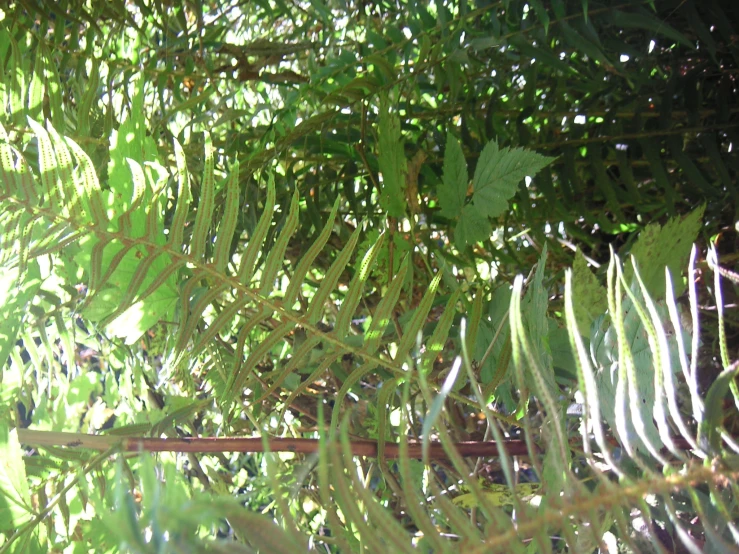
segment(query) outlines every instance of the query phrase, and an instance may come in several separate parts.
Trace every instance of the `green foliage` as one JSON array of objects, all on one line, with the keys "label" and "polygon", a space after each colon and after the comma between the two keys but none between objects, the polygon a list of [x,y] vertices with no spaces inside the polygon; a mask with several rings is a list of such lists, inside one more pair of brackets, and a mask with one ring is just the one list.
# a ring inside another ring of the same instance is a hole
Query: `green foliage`
[{"label": "green foliage", "polygon": [[580,334],[590,338],[590,329],[593,321],[607,310],[607,302],[606,289],[592,272],[588,269],[587,262],[581,251],[577,250],[573,266],[573,293],[579,300],[575,307],[575,314],[578,322]]},{"label": "green foliage", "polygon": [[[679,275],[682,268],[686,265],[690,252],[691,246],[696,239],[701,228],[704,211],[704,207],[700,207],[689,214],[684,218],[673,218],[663,227],[656,223],[648,224],[640,234],[639,238],[630,251],[634,264],[638,267],[646,288],[655,299],[664,299],[664,272],[665,268],[674,276]],[[674,293],[678,296],[684,292],[685,284],[679,279],[674,286]],[[626,282],[631,282],[634,274],[633,266],[627,266],[625,273]]]},{"label": "green foliage", "polygon": [[[641,233],[629,252],[632,262],[626,266],[624,277],[627,283],[634,282],[634,267],[639,268],[640,276],[651,296],[657,300],[663,300],[665,295],[665,270],[669,271],[671,275],[678,276],[687,262],[690,252],[690,247],[698,237],[704,211],[704,207],[700,207],[683,218],[672,218],[663,228],[657,223],[648,224]],[[607,290],[587,267],[587,263],[582,253],[577,251],[573,268],[573,291],[581,300],[575,308],[575,312],[579,321],[581,334],[590,336],[590,326],[599,314],[605,312],[607,305]],[[684,292],[686,285],[681,279],[673,282],[673,291],[677,297]]]},{"label": "green foliage", "polygon": [[9,428],[4,422],[0,428],[0,444],[2,448],[3,463],[1,467],[0,482],[0,490],[2,490],[2,497],[0,501],[0,528],[4,534],[14,531],[30,520],[33,512],[31,505],[31,497],[23,461],[22,454],[16,431]]},{"label": "green foliage", "polygon": [[0,552],[457,552],[736,551],[736,326],[736,136],[736,13],[719,3],[686,1],[606,3],[574,1],[455,4],[277,2],[95,3],[66,0],[54,3],[17,2],[0,15]]},{"label": "green foliage", "polygon": [[390,217],[403,217],[405,213],[405,179],[407,170],[404,152],[404,147],[400,131],[400,121],[398,115],[392,112],[388,96],[382,96],[380,104],[380,114],[378,130],[378,147],[379,151],[378,160],[379,168],[383,178],[380,202]]},{"label": "green foliage", "polygon": [[519,183],[526,177],[534,177],[542,168],[551,163],[553,159],[519,148],[499,148],[496,141],[490,141],[483,150],[478,161],[472,183],[472,191],[470,203],[466,202],[468,191],[468,175],[460,143],[453,136],[448,134],[445,154],[443,181],[438,193],[441,209],[440,214],[452,219],[458,219],[455,231],[455,243],[461,249],[470,244],[489,238],[492,229],[488,218],[497,217],[504,213],[508,207],[508,202],[515,193]]}]

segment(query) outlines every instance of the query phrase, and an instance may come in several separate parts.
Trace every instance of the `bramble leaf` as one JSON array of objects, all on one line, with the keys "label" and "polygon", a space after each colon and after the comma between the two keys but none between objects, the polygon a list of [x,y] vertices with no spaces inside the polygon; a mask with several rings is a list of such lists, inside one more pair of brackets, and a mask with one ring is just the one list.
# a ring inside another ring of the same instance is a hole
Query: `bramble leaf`
[{"label": "bramble leaf", "polygon": [[452,218],[458,217],[462,211],[467,193],[469,180],[466,162],[460,143],[450,132],[447,138],[443,169],[443,182],[438,191],[440,210],[440,216]]},{"label": "bramble leaf", "polygon": [[488,218],[500,216],[508,207],[508,200],[513,196],[520,181],[527,176],[532,177],[555,159],[520,148],[507,148],[500,149],[496,141],[489,142],[483,150],[474,175],[472,202],[464,205],[467,194],[468,178],[460,145],[450,134],[447,139],[447,149],[444,162],[444,176],[443,185],[438,192],[442,216],[453,218],[459,216],[459,221],[455,230],[455,244],[461,249],[470,244],[489,237],[492,229]]},{"label": "bramble leaf", "polygon": [[455,230],[455,242],[458,248],[463,248],[467,245],[489,238],[492,233],[492,228],[490,222],[476,210],[472,204],[468,204],[462,210],[460,218]]},{"label": "bramble leaf", "polygon": [[474,191],[472,201],[480,213],[488,217],[496,217],[502,214],[508,207],[508,200],[513,196],[520,181],[526,176],[533,177],[544,167],[555,159],[537,153],[519,148],[504,148],[500,149],[496,141],[491,141],[484,148],[477,166],[473,181]]}]

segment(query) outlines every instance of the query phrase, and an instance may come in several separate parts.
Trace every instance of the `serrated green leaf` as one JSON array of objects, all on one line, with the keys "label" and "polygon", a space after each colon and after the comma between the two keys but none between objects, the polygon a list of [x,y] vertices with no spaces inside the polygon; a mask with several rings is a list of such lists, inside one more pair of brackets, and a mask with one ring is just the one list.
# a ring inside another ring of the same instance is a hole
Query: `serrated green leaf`
[{"label": "serrated green leaf", "polygon": [[466,161],[460,143],[452,134],[448,132],[443,169],[443,181],[438,190],[438,194],[441,217],[454,218],[460,215],[466,199],[469,180]]},{"label": "serrated green leaf", "polygon": [[486,217],[497,217],[508,209],[508,200],[513,196],[520,181],[526,176],[533,177],[544,167],[552,162],[554,158],[541,155],[537,153],[520,148],[499,148],[497,141],[491,141],[484,148],[477,165],[473,181],[473,193],[472,202],[480,214]]},{"label": "serrated green leaf", "polygon": [[311,267],[315,259],[323,249],[331,234],[336,216],[339,206],[340,198],[337,198],[329,215],[326,224],[320,234],[306,252],[304,252],[297,266],[293,271],[293,275],[284,297],[285,305],[289,307],[294,303],[306,274]]},{"label": "serrated green leaf", "polygon": [[371,324],[364,337],[365,341],[364,348],[367,353],[374,353],[379,346],[385,330],[390,323],[392,312],[395,308],[402,288],[406,273],[410,264],[409,257],[404,260],[398,272],[393,278],[375,311]]},{"label": "serrated green leaf", "polygon": [[242,256],[239,268],[238,278],[241,283],[246,284],[250,281],[254,274],[256,267],[256,261],[272,221],[272,216],[274,211],[276,195],[275,189],[274,176],[270,174],[268,179],[267,190],[267,195],[263,211],[246,248]]},{"label": "serrated green leaf", "polygon": [[446,343],[453,320],[456,313],[456,305],[462,292],[461,289],[457,289],[450,297],[443,313],[431,337],[426,341],[426,349],[422,357],[420,368],[421,371],[427,374],[432,370],[434,361],[438,354],[442,352]]},{"label": "serrated green leaf", "polygon": [[[665,288],[664,267],[668,267],[674,280],[674,295],[679,296],[685,289],[685,284],[682,279],[678,279],[687,263],[691,248],[702,226],[702,217],[705,209],[705,205],[698,208],[683,218],[678,217],[672,218],[663,228],[657,223],[648,224],[640,234],[630,253],[634,258],[645,285],[651,297],[656,300],[662,300],[665,296]],[[628,264],[625,269],[624,274],[627,282],[631,284],[634,273],[632,265]]]},{"label": "serrated green leaf", "polygon": [[94,58],[91,62],[91,69],[89,73],[88,79],[84,84],[84,92],[78,107],[78,124],[77,131],[80,136],[89,136],[90,116],[93,104],[99,97],[99,73],[100,61]]},{"label": "serrated green leaf", "polygon": [[325,307],[325,303],[329,297],[334,291],[339,279],[349,262],[352,254],[358,242],[361,231],[361,227],[357,227],[347,242],[342,250],[336,257],[330,268],[325,274],[324,278],[319,288],[316,292],[312,300],[306,316],[310,323],[314,324],[321,319]]},{"label": "serrated green leaf", "polygon": [[492,227],[487,217],[482,216],[476,208],[471,204],[467,204],[463,209],[458,223],[455,228],[455,243],[460,250],[464,248],[468,245],[473,244],[478,241],[489,239],[492,233]]},{"label": "serrated green leaf", "polygon": [[379,238],[366,253],[359,265],[351,282],[349,288],[341,305],[334,329],[338,337],[343,338],[348,334],[351,320],[361,299],[364,286],[377,257],[383,246],[385,235],[383,234]]},{"label": "serrated green leaf", "polygon": [[251,512],[239,506],[226,506],[224,502],[223,513],[235,530],[260,552],[268,552],[276,554],[293,554],[307,549],[307,544],[300,544],[295,537],[276,524],[273,520],[260,514]]},{"label": "serrated green leaf", "polygon": [[288,214],[283,226],[270,250],[265,261],[261,278],[261,293],[268,295],[273,286],[277,274],[282,265],[284,258],[284,254],[290,239],[298,227],[299,205],[298,191],[296,189],[293,194]]},{"label": "serrated green leaf", "polygon": [[440,271],[432,280],[421,301],[413,314],[411,321],[407,324],[403,330],[404,334],[399,344],[394,358],[401,363],[405,362],[405,357],[410,353],[412,348],[416,345],[418,339],[417,335],[422,329],[432,305],[437,290],[442,276]]},{"label": "serrated green leaf", "polygon": [[205,153],[204,171],[200,189],[200,195],[192,237],[191,254],[195,259],[199,260],[204,257],[207,243],[209,238],[208,232],[212,222],[212,215],[214,207],[215,199],[214,160],[214,150],[210,134],[206,132],[204,137]]},{"label": "serrated green leaf", "polygon": [[52,57],[44,41],[39,41],[39,52],[43,54],[44,64],[44,73],[45,91],[48,98],[49,107],[53,126],[60,130],[64,129],[63,90],[59,75],[57,69],[57,63]]},{"label": "serrated green leaf", "polygon": [[8,84],[9,114],[12,118],[14,123],[18,125],[23,125],[25,118],[24,108],[25,102],[26,82],[21,53],[17,43],[13,37],[4,30],[3,38],[9,42],[11,51],[5,76]]},{"label": "serrated green leaf", "polygon": [[579,333],[586,338],[590,338],[590,328],[593,321],[607,310],[606,289],[588,267],[587,262],[582,252],[578,248],[573,266],[573,294],[577,301],[574,307]]}]

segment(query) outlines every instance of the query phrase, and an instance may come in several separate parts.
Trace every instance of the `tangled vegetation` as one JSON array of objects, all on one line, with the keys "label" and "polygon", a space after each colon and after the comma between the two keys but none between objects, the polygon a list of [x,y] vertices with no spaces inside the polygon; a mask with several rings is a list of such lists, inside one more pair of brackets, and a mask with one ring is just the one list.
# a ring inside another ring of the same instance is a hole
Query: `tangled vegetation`
[{"label": "tangled vegetation", "polygon": [[6,5],[0,28],[0,552],[738,552],[739,450],[737,188],[739,9],[718,0],[348,2],[343,0],[55,2],[24,0]]}]

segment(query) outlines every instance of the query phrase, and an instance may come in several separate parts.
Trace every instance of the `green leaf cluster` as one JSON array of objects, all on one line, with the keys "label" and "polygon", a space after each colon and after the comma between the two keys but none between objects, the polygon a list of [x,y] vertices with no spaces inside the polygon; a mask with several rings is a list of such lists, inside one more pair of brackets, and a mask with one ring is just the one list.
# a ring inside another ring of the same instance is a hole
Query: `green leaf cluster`
[{"label": "green leaf cluster", "polygon": [[489,238],[492,233],[492,228],[489,219],[498,217],[505,212],[521,181],[526,177],[532,178],[543,168],[552,162],[552,158],[519,148],[500,148],[495,140],[489,142],[483,150],[477,163],[471,187],[469,181],[466,161],[460,143],[453,135],[448,134],[444,159],[443,181],[438,190],[440,214],[447,218],[457,220],[454,237],[456,246],[461,249],[466,246]]}]

